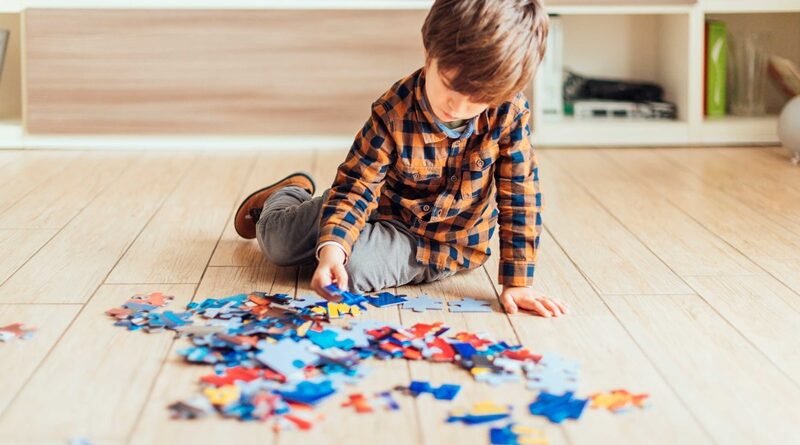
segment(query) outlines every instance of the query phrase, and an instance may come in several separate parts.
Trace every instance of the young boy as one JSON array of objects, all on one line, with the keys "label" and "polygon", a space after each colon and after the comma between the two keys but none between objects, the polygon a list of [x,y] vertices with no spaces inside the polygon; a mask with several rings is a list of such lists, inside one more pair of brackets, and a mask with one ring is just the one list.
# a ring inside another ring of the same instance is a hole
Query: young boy
[{"label": "young boy", "polygon": [[316,259],[318,263],[311,285],[320,295],[327,296],[323,288],[332,282],[358,292],[370,292],[393,286],[438,280],[482,265],[490,254],[489,243],[499,219],[501,301],[509,314],[521,307],[547,317],[565,314],[565,305],[532,289],[541,222],[537,164],[529,139],[529,106],[521,91],[530,81],[543,54],[548,22],[540,0],[436,0],[422,28],[426,66],[397,82],[372,105],[372,112],[338,170],[332,187],[314,199],[315,184],[308,174],[296,173],[251,194],[241,205],[235,217],[235,228],[243,238],[257,238],[264,255],[276,265],[296,265]]}]

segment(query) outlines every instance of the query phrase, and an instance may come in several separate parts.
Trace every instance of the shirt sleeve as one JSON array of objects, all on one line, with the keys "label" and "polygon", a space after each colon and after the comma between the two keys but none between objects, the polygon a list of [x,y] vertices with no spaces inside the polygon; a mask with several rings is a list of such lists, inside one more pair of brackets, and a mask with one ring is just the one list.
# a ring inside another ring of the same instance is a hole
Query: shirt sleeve
[{"label": "shirt sleeve", "polygon": [[495,172],[497,187],[497,200],[499,215],[500,243],[499,283],[506,286],[531,286],[533,282],[540,233],[542,228],[541,209],[541,195],[539,186],[538,167],[534,151],[529,141],[530,131],[529,125],[530,111],[526,102],[525,109],[515,111],[513,106],[510,114],[514,116],[509,128],[508,137],[501,139],[498,165]]},{"label": "shirt sleeve", "polygon": [[356,137],[352,146],[344,162],[339,166],[333,183],[323,202],[318,245],[333,241],[343,247],[348,258],[370,212],[376,207],[385,176],[396,155],[393,140],[381,114],[382,106],[373,106],[372,114]]}]

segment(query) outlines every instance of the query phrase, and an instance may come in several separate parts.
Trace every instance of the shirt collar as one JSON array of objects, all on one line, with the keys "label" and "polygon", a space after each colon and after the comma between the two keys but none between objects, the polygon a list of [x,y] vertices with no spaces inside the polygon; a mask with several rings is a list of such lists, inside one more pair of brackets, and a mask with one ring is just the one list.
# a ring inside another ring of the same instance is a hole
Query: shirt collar
[{"label": "shirt collar", "polygon": [[[442,125],[429,109],[424,91],[425,79],[425,68],[422,68],[417,75],[415,83],[416,118],[421,125],[422,135],[426,143],[432,143],[440,141],[448,137],[441,127]],[[471,126],[473,134],[481,134],[487,130],[488,126],[488,121],[487,110],[468,121],[468,127],[463,134],[472,135],[469,131]]]}]

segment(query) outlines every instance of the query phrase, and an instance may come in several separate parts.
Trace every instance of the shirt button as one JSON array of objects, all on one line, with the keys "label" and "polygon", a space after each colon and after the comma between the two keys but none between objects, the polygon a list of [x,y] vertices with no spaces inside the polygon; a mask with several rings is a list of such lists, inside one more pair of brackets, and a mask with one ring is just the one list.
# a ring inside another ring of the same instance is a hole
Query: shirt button
[{"label": "shirt button", "polygon": [[438,217],[439,216],[441,212],[440,209],[436,209],[432,212],[433,216],[434,216]]},{"label": "shirt button", "polygon": [[413,173],[412,176],[415,180],[418,179],[419,179],[420,175],[419,173]]},{"label": "shirt button", "polygon": [[431,207],[428,205],[424,205],[423,207],[423,211],[427,212],[430,211]]},{"label": "shirt button", "polygon": [[458,179],[456,175],[454,175],[450,177],[450,181],[452,182],[456,182],[457,180]]}]

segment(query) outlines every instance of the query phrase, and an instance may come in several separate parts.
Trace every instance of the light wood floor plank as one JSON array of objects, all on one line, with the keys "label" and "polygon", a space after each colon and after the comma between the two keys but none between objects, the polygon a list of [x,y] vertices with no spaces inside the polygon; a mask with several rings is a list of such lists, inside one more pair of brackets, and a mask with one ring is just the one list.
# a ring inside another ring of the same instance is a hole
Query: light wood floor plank
[{"label": "light wood floor plank", "polygon": [[[571,312],[563,318],[549,319],[534,316],[529,313],[519,313],[511,316],[510,320],[523,342],[532,345],[535,353],[552,352],[581,363],[580,384],[578,396],[583,397],[596,392],[604,392],[619,388],[648,393],[657,409],[637,411],[623,415],[615,415],[605,411],[588,409],[580,421],[567,423],[565,427],[571,443],[593,443],[601,436],[604,442],[617,444],[658,443],[668,444],[709,442],[709,438],[697,421],[602,300],[598,296],[549,234],[545,232],[542,237],[540,257],[537,263],[536,288],[545,294],[560,299],[570,305]],[[490,276],[494,277],[498,262],[494,255],[485,266]],[[497,285],[497,292],[503,288]]]},{"label": "light wood floor plank", "polygon": [[0,416],[30,376],[39,365],[59,338],[80,309],[81,305],[13,305],[1,304],[0,309],[0,327],[15,323],[22,323],[26,327],[34,327],[38,329],[31,339],[21,340],[16,340],[6,343],[0,343]]},{"label": "light wood floor plank", "polygon": [[134,332],[113,325],[113,320],[104,313],[107,309],[123,304],[131,295],[158,291],[175,296],[174,307],[182,308],[194,293],[194,286],[104,285],[94,295],[28,383],[0,418],[0,442],[6,438],[21,440],[65,440],[72,437],[85,437],[97,443],[124,439],[131,428],[173,340],[173,335],[168,332],[153,334]]},{"label": "light wood floor plank", "polygon": [[243,180],[253,165],[254,154],[207,154],[202,155],[190,168],[186,176],[155,215],[107,278],[107,283],[198,283],[220,237],[226,223],[233,211],[233,204],[240,193]]},{"label": "light wood floor plank", "polygon": [[14,162],[18,162],[23,156],[25,152],[21,150],[4,150],[0,152],[0,172],[8,165]]},{"label": "light wood floor plank", "polygon": [[56,232],[54,229],[30,230],[12,229],[0,229],[0,285],[4,282],[48,241],[53,237]]},{"label": "light wood floor plank", "polygon": [[[683,149],[659,150],[656,152],[670,161],[672,165],[689,171],[713,188],[739,200],[753,208],[766,213],[770,217],[792,229],[800,230],[800,174],[797,167],[787,162],[775,162],[764,149],[743,149],[739,150],[723,149],[693,150]],[[772,160],[767,165],[762,162]]]},{"label": "light wood floor plank", "polygon": [[81,210],[85,207],[129,166],[137,159],[135,155],[124,153],[93,153],[68,164],[67,168],[56,174],[33,190],[7,210],[0,214],[0,228],[51,228],[55,229],[63,227]]},{"label": "light wood floor plank", "polygon": [[664,294],[688,292],[689,288],[671,270],[591,196],[570,178],[554,161],[556,154],[540,150],[539,157],[543,181],[544,207],[544,223],[565,250],[601,294]]},{"label": "light wood floor plank", "polygon": [[792,232],[782,225],[762,216],[757,210],[747,206],[739,200],[721,191],[711,187],[689,171],[665,164],[663,156],[651,151],[639,150],[605,150],[601,153],[607,157],[642,183],[655,190],[711,231],[751,259],[761,256],[781,258],[795,258],[800,256],[800,232]]},{"label": "light wood floor plank", "polygon": [[[157,377],[153,377],[155,385],[131,436],[131,444],[144,444],[167,443],[176,445],[206,443],[212,444],[237,443],[271,444],[274,440],[272,432],[268,425],[257,422],[242,422],[215,416],[196,421],[176,421],[169,418],[168,405],[196,394],[199,388],[199,378],[203,375],[213,373],[213,367],[187,364],[176,352],[190,344],[187,340],[181,339],[174,342]],[[207,298],[220,298],[244,292],[256,290],[271,292],[277,271],[275,267],[244,268],[221,267],[209,267],[197,291],[195,300],[201,301]]]},{"label": "light wood floor plank", "polygon": [[153,214],[175,186],[194,155],[153,153],[146,155],[79,214],[0,288],[0,302],[85,302],[98,287]]},{"label": "light wood floor plank", "polygon": [[746,338],[787,375],[800,385],[800,343],[800,296],[768,276],[748,276],[746,277],[693,277],[686,279],[696,292],[737,329]]},{"label": "light wood floor plank", "polygon": [[599,202],[678,275],[739,275],[764,273],[761,269],[736,250],[652,190],[640,183],[593,149],[563,151],[552,157],[564,171]]},{"label": "light wood floor plank", "polygon": [[11,162],[3,168],[0,178],[0,214],[6,211],[38,186],[66,168],[74,168],[77,164],[72,163],[82,155],[76,152],[38,152],[25,155],[17,162]]},{"label": "light wood floor plank", "polygon": [[[314,154],[311,150],[294,152],[289,156],[271,152],[264,152],[259,155],[240,195],[236,200],[236,209],[249,194],[258,189],[279,180],[296,171],[309,170],[313,163]],[[256,241],[242,239],[235,231],[233,223],[234,214],[233,213],[227,223],[221,239],[211,259],[210,266],[264,266],[267,262],[260,250]]]},{"label": "light wood floor plank", "polygon": [[717,443],[733,444],[772,443],[791,443],[800,435],[800,411],[794,409],[800,402],[800,388],[770,363],[748,342],[697,295],[677,295],[673,296],[608,296],[604,298],[638,343],[692,410]]}]

